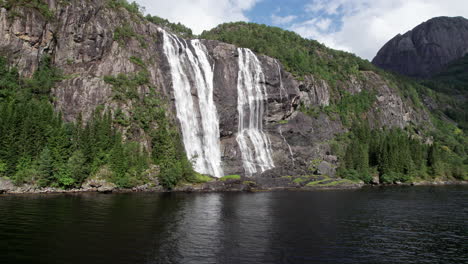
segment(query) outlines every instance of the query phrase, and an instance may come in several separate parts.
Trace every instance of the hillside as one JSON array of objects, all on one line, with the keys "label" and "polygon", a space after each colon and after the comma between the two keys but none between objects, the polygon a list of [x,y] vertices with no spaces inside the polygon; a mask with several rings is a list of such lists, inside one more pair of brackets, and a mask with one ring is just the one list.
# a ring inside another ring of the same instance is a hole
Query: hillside
[{"label": "hillside", "polygon": [[70,188],[99,185],[103,181],[122,188],[160,188],[171,189],[182,184],[212,181],[206,174],[227,179],[215,181],[217,188],[230,188],[230,179],[243,188],[290,188],[311,187],[317,184],[333,185],[354,181],[394,183],[427,180],[466,179],[466,136],[442,113],[436,116],[429,110],[420,94],[435,97],[427,87],[380,70],[368,62],[348,53],[330,49],[314,41],[304,39],[294,33],[261,25],[242,23],[227,24],[202,34],[202,40],[195,39],[189,28],[157,17],[143,16],[138,5],[121,0],[29,1],[3,1],[0,16],[0,52],[5,58],[1,60],[0,107],[0,173],[19,186]]}]

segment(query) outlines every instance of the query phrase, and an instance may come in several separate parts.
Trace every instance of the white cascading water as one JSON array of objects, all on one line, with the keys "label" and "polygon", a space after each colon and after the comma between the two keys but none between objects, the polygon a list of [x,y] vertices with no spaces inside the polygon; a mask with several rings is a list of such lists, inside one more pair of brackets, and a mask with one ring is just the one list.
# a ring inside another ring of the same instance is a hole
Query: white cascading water
[{"label": "white cascading water", "polygon": [[282,79],[281,68],[279,63],[276,59],[275,61],[278,69],[279,78],[280,82],[280,98],[281,102],[283,99],[283,93],[284,93],[286,98],[289,99],[289,96],[287,92],[284,87]]},{"label": "white cascading water", "polygon": [[[188,43],[162,30],[164,41],[163,48],[171,69],[171,76],[175,99],[175,104],[178,118],[180,122],[183,136],[183,140],[186,152],[189,159],[194,160],[194,168],[198,173],[207,174],[217,177],[223,177],[223,171],[221,165],[221,155],[219,137],[219,122],[216,107],[213,98],[213,69],[210,64],[207,53],[206,47],[198,40],[193,40]],[[194,85],[198,95],[198,104],[194,102],[191,90]]]},{"label": "white cascading water", "polygon": [[271,145],[270,140],[267,135],[263,132],[263,125],[264,103],[268,97],[265,85],[265,77],[260,62],[257,57],[250,49],[238,48],[239,58],[239,67],[237,88],[238,94],[238,109],[239,119],[237,140],[242,156],[243,166],[248,177],[257,172],[258,166],[262,172],[275,167],[271,155]]},{"label": "white cascading water", "polygon": [[292,149],[290,145],[287,141],[282,132],[282,127],[279,127],[279,133],[285,143],[287,144],[291,158],[293,165],[295,164],[295,160],[294,155]]}]

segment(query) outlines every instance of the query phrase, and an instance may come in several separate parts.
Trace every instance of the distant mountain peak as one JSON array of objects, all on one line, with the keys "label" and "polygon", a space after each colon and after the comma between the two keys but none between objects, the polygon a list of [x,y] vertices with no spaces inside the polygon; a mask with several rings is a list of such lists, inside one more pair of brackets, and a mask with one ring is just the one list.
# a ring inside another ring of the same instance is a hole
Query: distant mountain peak
[{"label": "distant mountain peak", "polygon": [[468,54],[468,19],[461,17],[435,17],[421,24],[404,34],[399,34],[384,45],[380,50],[372,62],[378,67],[412,77],[427,78],[435,75],[444,69],[449,63],[462,57]]}]

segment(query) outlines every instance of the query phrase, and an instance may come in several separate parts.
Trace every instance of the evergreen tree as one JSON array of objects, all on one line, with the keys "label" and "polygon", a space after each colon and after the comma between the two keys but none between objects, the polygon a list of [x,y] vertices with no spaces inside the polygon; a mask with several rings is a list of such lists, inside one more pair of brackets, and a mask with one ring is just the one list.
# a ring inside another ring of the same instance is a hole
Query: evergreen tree
[{"label": "evergreen tree", "polygon": [[52,157],[51,151],[46,147],[41,153],[38,160],[38,170],[39,182],[38,180],[39,185],[43,187],[48,186],[53,182],[54,173],[56,168],[54,166],[54,161]]}]

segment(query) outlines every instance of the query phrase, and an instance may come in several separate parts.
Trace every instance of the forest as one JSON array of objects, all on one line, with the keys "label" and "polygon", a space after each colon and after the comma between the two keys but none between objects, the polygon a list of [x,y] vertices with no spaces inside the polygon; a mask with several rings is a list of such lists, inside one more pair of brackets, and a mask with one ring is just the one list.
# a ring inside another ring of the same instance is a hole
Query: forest
[{"label": "forest", "polygon": [[[67,188],[79,187],[88,177],[96,177],[115,183],[118,187],[127,188],[147,183],[154,182],[152,169],[156,164],[159,169],[158,177],[161,184],[169,189],[182,180],[195,180],[195,175],[190,163],[187,159],[177,132],[166,117],[164,107],[155,105],[147,100],[142,99],[140,110],[134,117],[133,122],[142,123],[151,137],[152,149],[150,154],[136,141],[124,140],[117,127],[122,122],[119,111],[110,112],[104,109],[97,109],[91,118],[85,122],[80,118],[74,123],[63,122],[60,114],[55,112],[52,103],[51,90],[57,81],[67,77],[51,64],[50,57],[44,57],[38,69],[30,79],[20,77],[17,70],[9,66],[5,58],[0,58],[0,136],[0,175],[8,176],[18,185],[26,183],[36,184],[42,187],[49,186]],[[151,104],[152,113],[144,113],[145,104]],[[160,129],[153,129],[149,123],[156,122]],[[117,84],[126,87],[131,86],[128,81]],[[108,77],[108,81],[122,80]]]}]

